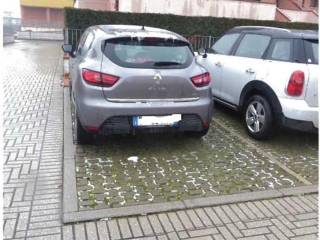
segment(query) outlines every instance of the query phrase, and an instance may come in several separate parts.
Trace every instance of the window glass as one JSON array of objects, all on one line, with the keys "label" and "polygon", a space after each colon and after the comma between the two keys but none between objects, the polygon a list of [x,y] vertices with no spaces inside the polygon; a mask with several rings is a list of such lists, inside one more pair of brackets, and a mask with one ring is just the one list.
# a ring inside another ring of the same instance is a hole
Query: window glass
[{"label": "window glass", "polygon": [[175,40],[174,41],[160,38],[146,38],[142,39],[134,38],[117,38],[108,40],[106,45],[105,54],[109,59],[118,65],[125,67],[140,68],[184,68],[190,65],[193,59],[193,55],[189,46],[186,42]]},{"label": "window glass", "polygon": [[88,32],[84,32],[82,36],[81,37],[80,41],[79,42],[77,51],[79,51],[79,49],[83,48],[83,46],[85,42],[86,38],[88,34]]},{"label": "window glass", "polygon": [[291,47],[292,41],[289,39],[280,39],[274,41],[273,47],[269,57],[268,58],[270,59],[284,61],[290,61],[291,57]]},{"label": "window glass", "polygon": [[81,51],[81,55],[85,55],[90,48],[92,44],[94,37],[93,33],[90,32],[87,36],[86,40],[85,41]]},{"label": "window glass", "polygon": [[318,41],[314,40],[305,40],[306,49],[307,59],[308,63],[318,64],[318,56],[319,52],[318,45]]},{"label": "window glass", "polygon": [[232,48],[232,47],[238,38],[240,34],[238,33],[233,33],[231,34],[227,34],[222,37],[213,45],[212,50],[216,53],[225,55],[229,54]]},{"label": "window glass", "polygon": [[269,44],[271,38],[270,37],[265,35],[251,34],[246,34],[243,39],[242,39],[238,48],[235,54],[237,56],[253,58],[261,58]]}]

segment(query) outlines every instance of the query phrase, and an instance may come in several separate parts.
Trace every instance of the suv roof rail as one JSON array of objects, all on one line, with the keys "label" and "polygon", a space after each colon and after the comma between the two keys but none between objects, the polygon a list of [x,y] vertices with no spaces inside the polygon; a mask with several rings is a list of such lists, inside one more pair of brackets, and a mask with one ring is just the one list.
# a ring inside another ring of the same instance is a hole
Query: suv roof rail
[{"label": "suv roof rail", "polygon": [[251,29],[255,28],[259,29],[260,28],[274,30],[280,30],[288,32],[292,32],[290,30],[283,28],[274,27],[264,26],[236,26],[238,27],[234,27],[238,29],[241,28],[253,28]]}]

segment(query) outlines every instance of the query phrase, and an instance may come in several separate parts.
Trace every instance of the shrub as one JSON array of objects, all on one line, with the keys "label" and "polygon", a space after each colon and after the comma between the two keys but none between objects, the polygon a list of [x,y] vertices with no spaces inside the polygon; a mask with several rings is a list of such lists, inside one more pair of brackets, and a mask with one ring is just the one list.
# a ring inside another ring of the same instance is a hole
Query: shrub
[{"label": "shrub", "polygon": [[235,26],[248,25],[268,26],[295,29],[319,29],[317,24],[304,23],[296,22],[292,23],[288,22],[266,21],[245,19],[206,17],[182,16],[168,14],[132,13],[97,11],[86,9],[65,8],[65,27],[71,29],[84,29],[92,25],[105,24],[123,24],[144,25],[162,28],[170,30],[186,36],[199,35],[205,35],[218,36]]}]

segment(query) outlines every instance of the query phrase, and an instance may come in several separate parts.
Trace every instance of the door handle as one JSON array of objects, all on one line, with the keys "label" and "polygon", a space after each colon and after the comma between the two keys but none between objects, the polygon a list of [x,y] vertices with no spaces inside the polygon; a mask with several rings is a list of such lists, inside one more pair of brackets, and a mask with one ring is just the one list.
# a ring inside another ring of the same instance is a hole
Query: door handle
[{"label": "door handle", "polygon": [[246,69],[246,73],[252,74],[256,72],[251,68],[248,69]]},{"label": "door handle", "polygon": [[221,62],[217,62],[214,64],[218,67],[222,67],[222,66]]}]

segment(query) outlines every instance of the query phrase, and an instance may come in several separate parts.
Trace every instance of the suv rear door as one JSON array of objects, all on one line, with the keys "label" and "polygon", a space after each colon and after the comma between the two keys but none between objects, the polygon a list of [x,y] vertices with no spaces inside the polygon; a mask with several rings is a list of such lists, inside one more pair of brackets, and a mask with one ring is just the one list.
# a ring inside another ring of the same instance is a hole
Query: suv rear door
[{"label": "suv rear door", "polygon": [[223,66],[222,80],[221,87],[221,98],[225,101],[234,105],[239,105],[239,101],[241,92],[244,87],[249,81],[257,79],[262,79],[266,76],[268,71],[265,66],[262,58],[271,41],[271,37],[267,35],[252,33],[244,33],[239,43],[235,48],[232,55],[228,56]]},{"label": "suv rear door", "polygon": [[240,33],[227,33],[217,40],[214,44],[211,49],[208,49],[206,59],[199,55],[196,60],[207,69],[210,73],[212,80],[211,86],[212,90],[212,93],[215,98],[221,98],[221,87],[223,80],[223,75],[222,77],[223,69],[224,65],[228,63],[228,55],[230,55],[233,47],[240,35]]}]

